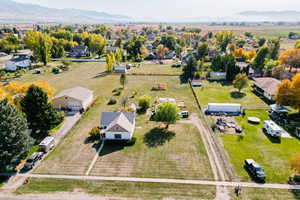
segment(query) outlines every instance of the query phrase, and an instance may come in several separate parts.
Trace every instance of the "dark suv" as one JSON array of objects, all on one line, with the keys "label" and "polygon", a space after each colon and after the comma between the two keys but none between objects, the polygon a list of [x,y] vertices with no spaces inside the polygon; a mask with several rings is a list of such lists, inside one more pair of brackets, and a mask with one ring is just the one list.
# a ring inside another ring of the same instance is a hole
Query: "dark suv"
[{"label": "dark suv", "polygon": [[245,162],[245,167],[246,169],[253,178],[260,182],[265,182],[265,178],[266,178],[263,168],[257,163],[252,159],[246,159]]},{"label": "dark suv", "polygon": [[29,159],[28,158],[25,164],[23,169],[26,170],[31,170],[34,166],[38,160],[41,160],[43,156],[43,152],[38,152],[34,153]]}]

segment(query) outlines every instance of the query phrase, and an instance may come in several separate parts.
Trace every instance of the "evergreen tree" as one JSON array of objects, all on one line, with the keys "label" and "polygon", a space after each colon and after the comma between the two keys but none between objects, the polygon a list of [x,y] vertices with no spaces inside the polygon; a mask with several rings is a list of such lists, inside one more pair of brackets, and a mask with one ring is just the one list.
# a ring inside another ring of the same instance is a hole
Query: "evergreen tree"
[{"label": "evergreen tree", "polygon": [[20,161],[26,157],[28,152],[31,147],[33,143],[33,139],[31,138],[28,130],[27,123],[26,119],[22,113],[12,105],[8,104],[7,99],[0,101],[0,136],[1,140],[0,147],[0,170],[1,172],[5,171],[12,170],[18,165]]},{"label": "evergreen tree", "polygon": [[27,120],[29,124],[29,127],[32,131],[32,137],[36,139],[41,139],[48,135],[48,131],[56,126],[61,123],[64,117],[62,114],[57,112],[52,105],[52,104],[49,103],[47,94],[40,88],[36,86],[32,85],[28,90],[26,95],[22,101],[21,100],[21,105],[22,109],[26,115],[27,116]]},{"label": "evergreen tree", "polygon": [[265,65],[265,61],[268,55],[269,51],[269,50],[268,46],[265,46],[261,47],[256,56],[254,59],[253,64],[253,68],[261,70],[263,70]]}]

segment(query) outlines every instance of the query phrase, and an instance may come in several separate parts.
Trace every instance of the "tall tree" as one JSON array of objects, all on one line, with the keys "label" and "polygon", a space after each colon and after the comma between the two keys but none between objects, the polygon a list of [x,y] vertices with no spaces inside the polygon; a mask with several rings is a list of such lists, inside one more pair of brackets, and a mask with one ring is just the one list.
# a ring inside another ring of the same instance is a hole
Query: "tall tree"
[{"label": "tall tree", "polygon": [[287,66],[291,68],[289,69],[292,70],[294,68],[298,69],[299,67],[300,69],[300,49],[290,49],[285,51],[280,55],[279,59],[281,63],[282,64]]},{"label": "tall tree", "polygon": [[276,94],[276,103],[279,105],[290,106],[292,103],[293,98],[293,94],[291,88],[292,88],[292,84],[290,80],[283,80],[278,86]]},{"label": "tall tree", "polygon": [[144,57],[145,51],[144,53],[145,49],[144,43],[145,45],[146,39],[144,37],[135,35],[132,39],[128,40],[125,44],[124,47],[127,51],[131,58],[132,58],[136,61]]},{"label": "tall tree", "polygon": [[193,79],[194,77],[194,75],[197,70],[197,62],[196,58],[192,55],[191,54],[188,58],[186,66],[183,68],[186,78],[187,78],[190,79],[188,78]]},{"label": "tall tree", "polygon": [[215,35],[216,40],[217,44],[221,51],[225,52],[228,45],[231,41],[233,38],[233,33],[230,31],[219,31],[221,32],[217,32]]},{"label": "tall tree", "polygon": [[275,38],[270,40],[269,41],[269,58],[273,60],[277,60],[278,58],[278,56],[280,48],[280,38]]},{"label": "tall tree", "polygon": [[166,127],[167,130],[169,126],[171,124],[177,123],[176,122],[179,118],[179,113],[178,115],[179,109],[176,105],[172,103],[166,102],[167,103],[160,104],[157,109],[155,113],[154,119],[157,121],[162,122],[167,124]]},{"label": "tall tree", "polygon": [[249,82],[247,74],[243,74],[239,73],[241,74],[237,74],[235,80],[234,79],[233,84],[234,88],[238,89],[239,94],[240,93],[242,89],[246,88],[247,86],[248,88]]},{"label": "tall tree", "polygon": [[266,59],[268,55],[269,51],[269,50],[268,46],[265,46],[261,47],[256,56],[254,59],[253,64],[253,68],[257,69],[261,71],[264,69]]},{"label": "tall tree", "polygon": [[48,131],[56,126],[62,122],[64,117],[62,114],[57,112],[54,108],[49,102],[47,94],[39,87],[32,85],[28,90],[25,96],[22,100],[21,105],[23,111],[26,115],[28,123],[29,123],[29,127],[32,131],[31,136],[36,139],[42,139],[48,135]]},{"label": "tall tree", "polygon": [[90,38],[89,41],[88,46],[92,53],[96,54],[100,57],[103,52],[107,42],[106,42],[105,38],[101,35],[94,34],[90,34],[89,37]]},{"label": "tall tree", "polygon": [[202,60],[206,57],[204,56],[207,56],[209,51],[208,47],[208,43],[206,42],[202,42],[204,43],[199,44],[197,48],[197,58],[198,60]]},{"label": "tall tree", "polygon": [[158,45],[156,49],[156,53],[159,59],[163,59],[169,50],[169,49],[165,47],[165,46],[161,44],[162,45]]},{"label": "tall tree", "polygon": [[123,89],[124,89],[127,82],[127,79],[126,74],[121,74],[120,77],[120,84],[122,85]]},{"label": "tall tree", "polygon": [[27,123],[26,119],[22,113],[12,105],[8,104],[8,102],[6,99],[0,101],[0,136],[1,140],[0,145],[0,172],[2,172],[10,170],[14,170],[21,160],[25,158],[31,147],[33,143],[33,139],[31,138],[28,130]]}]

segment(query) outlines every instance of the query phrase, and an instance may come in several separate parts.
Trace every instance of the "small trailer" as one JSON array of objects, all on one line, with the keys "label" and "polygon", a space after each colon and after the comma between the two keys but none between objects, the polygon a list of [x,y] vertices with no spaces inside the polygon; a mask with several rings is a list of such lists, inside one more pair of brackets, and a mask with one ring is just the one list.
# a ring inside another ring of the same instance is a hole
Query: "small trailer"
[{"label": "small trailer", "polygon": [[264,123],[264,128],[267,133],[271,136],[276,137],[281,137],[282,133],[283,133],[283,129],[273,121],[271,120],[265,120]]},{"label": "small trailer", "polygon": [[206,110],[206,114],[218,114],[222,113],[232,115],[240,115],[242,110],[241,108],[241,104],[227,103],[209,103],[208,105],[208,109]]},{"label": "small trailer", "polygon": [[225,72],[210,72],[210,75],[209,80],[212,81],[222,81],[226,80],[227,73]]},{"label": "small trailer", "polygon": [[50,150],[54,148],[55,144],[55,141],[53,136],[49,136],[45,138],[39,145],[42,151],[44,151],[46,153],[50,151]]}]

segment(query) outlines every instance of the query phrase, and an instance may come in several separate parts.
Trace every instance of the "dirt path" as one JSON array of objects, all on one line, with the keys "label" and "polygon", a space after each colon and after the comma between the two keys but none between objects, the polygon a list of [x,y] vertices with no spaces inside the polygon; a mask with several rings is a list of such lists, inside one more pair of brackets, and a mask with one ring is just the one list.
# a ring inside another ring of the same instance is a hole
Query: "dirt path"
[{"label": "dirt path", "polygon": [[[201,134],[202,139],[205,146],[212,170],[214,175],[214,179],[217,180],[225,181],[227,178],[226,173],[223,168],[215,147],[216,144],[214,142],[210,133],[204,126],[202,122],[197,115],[197,114],[193,113],[188,121],[179,121],[182,123],[187,123],[195,125],[198,129],[200,134]],[[226,188],[221,186],[217,186],[216,199],[219,200],[229,200],[230,198],[229,192]]]},{"label": "dirt path", "polygon": [[263,184],[251,182],[234,182],[218,181],[196,180],[174,179],[151,178],[124,177],[116,177],[94,176],[83,176],[61,175],[57,175],[37,174],[19,174],[16,176],[21,177],[35,178],[46,179],[59,179],[80,180],[103,181],[115,181],[134,182],[157,183],[167,183],[182,184],[205,185],[219,186],[234,187],[238,186],[243,187],[256,188],[277,189],[300,190],[300,185],[278,184]]}]

